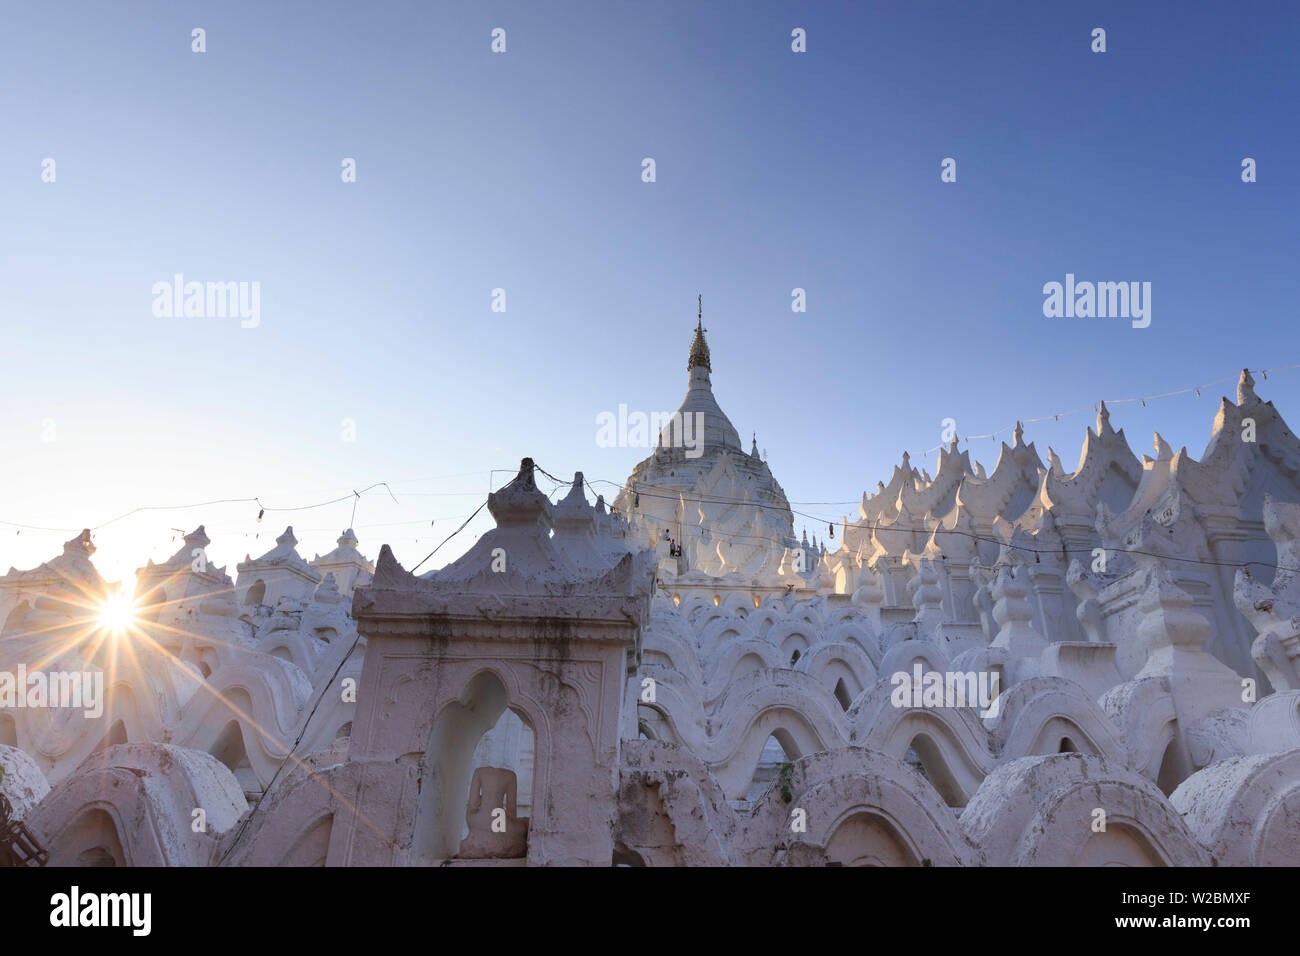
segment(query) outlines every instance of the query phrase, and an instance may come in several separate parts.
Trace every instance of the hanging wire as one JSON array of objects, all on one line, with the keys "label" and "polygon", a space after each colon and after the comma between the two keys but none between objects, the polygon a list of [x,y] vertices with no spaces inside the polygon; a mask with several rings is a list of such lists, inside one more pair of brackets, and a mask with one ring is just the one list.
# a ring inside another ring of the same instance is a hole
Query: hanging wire
[{"label": "hanging wire", "polygon": [[[1073,553],[1091,555],[1093,548],[1037,548],[1026,545],[1017,545],[997,538],[957,529],[885,525],[877,522],[851,524],[849,529],[877,534],[891,533],[924,535],[928,538],[943,535],[954,535],[1035,555],[1045,554],[1066,555]],[[1261,561],[1231,562],[1176,556],[1120,547],[1105,547],[1106,552],[1140,555],[1205,566],[1239,568],[1260,567],[1300,574],[1300,569]],[[743,504],[751,507],[790,513],[814,520],[823,520],[818,516],[780,506],[722,496],[690,496],[691,502],[726,504]],[[700,524],[701,536],[707,531],[710,536],[771,542],[771,537],[721,531],[712,526]],[[641,495],[669,500],[678,500],[680,495],[660,495],[644,490],[645,486],[641,485]],[[602,479],[594,479],[599,483],[612,485],[623,491],[629,490],[620,483]]]},{"label": "hanging wire", "polygon": [[[1109,406],[1138,402],[1144,406],[1149,401],[1191,393],[1199,397],[1200,391],[1227,382],[1239,381],[1239,375],[1229,376],[1196,386],[1191,386],[1161,393],[1126,398],[1106,399],[1105,404]],[[989,438],[994,439],[1007,432],[1013,432],[1018,425],[1053,420],[1059,421],[1062,416],[1069,416],[1091,409],[1097,409],[1097,404],[1030,418],[1021,418],[1015,423],[985,434],[959,436],[964,440]],[[1264,369],[1244,370],[1249,374],[1259,373],[1267,380],[1269,371],[1274,372],[1300,368],[1300,363]],[[935,451],[946,449],[949,445],[942,443],[924,451],[922,458]]]},{"label": "hanging wire", "polygon": [[[490,502],[486,498],[473,513],[454,531],[439,543],[436,547],[411,569],[409,573],[414,574],[416,570],[432,557],[449,541],[461,532]],[[513,484],[518,477],[517,473],[515,478],[503,485],[498,491],[503,490]]]}]

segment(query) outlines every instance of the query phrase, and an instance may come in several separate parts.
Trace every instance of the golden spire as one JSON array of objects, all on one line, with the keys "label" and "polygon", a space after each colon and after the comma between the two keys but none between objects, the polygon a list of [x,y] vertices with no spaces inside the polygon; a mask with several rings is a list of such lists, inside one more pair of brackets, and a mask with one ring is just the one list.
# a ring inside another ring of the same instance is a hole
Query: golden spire
[{"label": "golden spire", "polygon": [[693,341],[690,349],[687,368],[688,372],[698,365],[711,372],[710,355],[704,335],[705,331],[702,327],[702,293],[698,298],[697,327]]}]

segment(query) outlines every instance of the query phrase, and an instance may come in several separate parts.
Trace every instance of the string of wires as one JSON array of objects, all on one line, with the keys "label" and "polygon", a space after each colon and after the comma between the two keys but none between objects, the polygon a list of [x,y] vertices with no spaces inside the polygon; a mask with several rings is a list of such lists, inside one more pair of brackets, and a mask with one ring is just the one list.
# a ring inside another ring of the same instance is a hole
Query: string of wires
[{"label": "string of wires", "polygon": [[[1072,553],[1093,555],[1093,548],[1068,548],[1064,543],[1058,548],[1042,548],[1024,544],[1017,544],[990,536],[955,528],[896,525],[885,525],[878,519],[872,522],[862,522],[849,525],[849,530],[872,533],[879,536],[891,533],[932,537],[937,541],[940,535],[956,536],[1035,555],[1036,562],[1042,554],[1068,556]],[[1261,567],[1289,573],[1300,573],[1300,569],[1261,561],[1228,561],[1171,555],[1131,548],[1107,547],[1106,552],[1146,556],[1205,566],[1237,568]],[[815,516],[778,505],[718,495],[692,495],[687,500],[694,502],[743,505],[763,509],[786,511],[816,520],[823,520]],[[631,489],[621,483],[596,478],[598,483],[614,486],[624,493],[668,500],[682,500],[682,494],[658,494],[640,487]],[[771,538],[766,536],[727,532],[710,526],[698,525],[711,536],[771,542]],[[583,479],[594,495],[596,488]],[[544,471],[553,481],[560,481]]]}]

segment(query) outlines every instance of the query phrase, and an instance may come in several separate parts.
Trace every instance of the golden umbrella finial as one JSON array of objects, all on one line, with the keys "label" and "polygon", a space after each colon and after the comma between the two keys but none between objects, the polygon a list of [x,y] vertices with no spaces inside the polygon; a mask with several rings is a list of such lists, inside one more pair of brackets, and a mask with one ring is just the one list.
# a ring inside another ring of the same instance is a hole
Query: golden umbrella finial
[{"label": "golden umbrella finial", "polygon": [[704,330],[702,326],[702,293],[697,296],[698,309],[697,316],[697,330],[692,342],[687,367],[688,371],[697,366],[701,366],[711,371],[708,347],[704,337]]}]

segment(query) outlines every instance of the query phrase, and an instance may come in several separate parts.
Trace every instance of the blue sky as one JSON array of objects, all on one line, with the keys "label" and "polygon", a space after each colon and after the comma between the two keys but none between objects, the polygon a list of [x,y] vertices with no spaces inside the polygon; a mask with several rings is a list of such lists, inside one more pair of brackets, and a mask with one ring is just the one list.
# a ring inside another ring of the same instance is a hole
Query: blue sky
[{"label": "blue sky", "polygon": [[[11,6],[0,34],[0,204],[6,374],[0,397],[0,520],[57,529],[96,525],[136,507],[257,496],[268,508],[306,506],[389,480],[399,504],[374,491],[360,499],[354,524],[368,554],[388,540],[408,567],[423,556],[526,454],[557,475],[621,481],[647,450],[596,446],[596,415],[617,408],[673,410],[682,397],[697,293],[703,293],[716,396],[746,440],[754,429],[791,501],[851,501],[888,475],[901,454],[936,446],[944,417],[970,435],[1109,398],[1159,393],[1259,368],[1295,364],[1300,204],[1298,9],[1294,4],[970,3],[381,3],[95,3]],[[218,562],[259,553],[292,521],[307,555],[327,550],[352,513],[350,501],[288,514],[243,503],[136,515],[97,530],[100,563],[111,578],[175,551],[171,530],[206,522]],[[1097,281],[1151,281],[1153,323],[1043,317],[1043,284],[1069,274]],[[150,289],[178,272],[189,280],[260,282],[261,324],[243,329],[236,318],[157,318]],[[1141,455],[1153,430],[1199,454],[1227,382],[1202,395],[1115,406],[1111,417]],[[68,532],[0,527],[0,568],[31,566],[55,553]],[[1049,443],[1073,467],[1090,413],[1026,427],[1044,457]],[[1257,384],[1293,423],[1300,421],[1300,368]],[[456,555],[489,525],[486,512],[432,562]],[[999,444],[983,438],[971,448],[991,470]],[[1240,182],[1242,157],[1258,161],[1258,183]],[[957,183],[940,183],[942,158],[957,159]],[[807,53],[790,51],[793,28],[807,30]],[[357,160],[357,183],[340,181],[343,158]],[[1107,53],[1089,50],[1096,26],[1107,29]],[[790,311],[793,288],[806,289],[807,313]],[[191,52],[192,28],[206,29],[206,53]],[[494,27],[506,29],[506,53],[489,50]],[[832,518],[854,507],[796,506]],[[657,181],[642,182],[642,158],[655,158]],[[491,311],[492,289],[506,289],[506,312]],[[41,182],[43,159],[56,160],[56,182]]]}]

